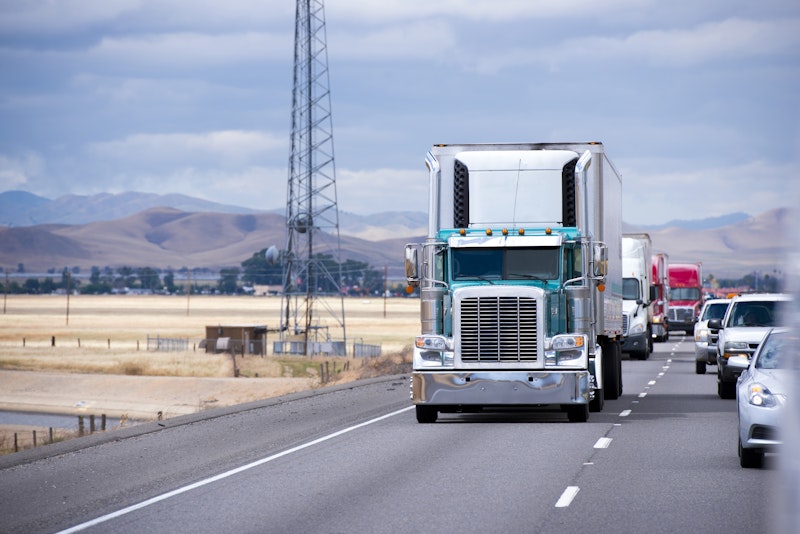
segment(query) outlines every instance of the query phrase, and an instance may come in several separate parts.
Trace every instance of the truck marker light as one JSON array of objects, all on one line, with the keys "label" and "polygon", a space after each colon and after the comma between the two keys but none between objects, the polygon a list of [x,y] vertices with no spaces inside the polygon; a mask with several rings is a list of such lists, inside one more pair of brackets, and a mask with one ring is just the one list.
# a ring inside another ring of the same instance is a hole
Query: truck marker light
[{"label": "truck marker light", "polygon": [[546,235],[551,235],[552,233],[552,229],[548,227],[545,230]]},{"label": "truck marker light", "polygon": [[524,228],[521,228],[518,230],[518,234],[521,236],[525,234],[525,232]]},{"label": "truck marker light", "polygon": [[487,236],[491,236],[492,235],[492,231],[491,228],[487,228],[485,232]]},{"label": "truck marker light", "polygon": [[503,228],[502,231],[502,235],[507,236],[508,234],[508,230],[507,228]]},{"label": "truck marker light", "polygon": [[599,292],[604,292],[605,290],[605,285],[601,283],[599,284],[598,284],[597,288]]},{"label": "truck marker light", "polygon": [[465,236],[466,234],[466,229],[462,228],[459,230],[459,234],[462,236]]}]

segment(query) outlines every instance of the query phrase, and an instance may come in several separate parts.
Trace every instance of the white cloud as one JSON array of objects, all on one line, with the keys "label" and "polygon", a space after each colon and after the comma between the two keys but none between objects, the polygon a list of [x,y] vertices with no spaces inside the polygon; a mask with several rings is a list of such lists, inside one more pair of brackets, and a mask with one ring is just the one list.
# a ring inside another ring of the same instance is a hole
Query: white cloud
[{"label": "white cloud", "polygon": [[0,6],[0,33],[24,33],[29,32],[42,33],[49,33],[66,29],[74,29],[98,23],[107,22],[136,9],[142,5],[142,0],[117,0],[109,1],[83,0],[24,0],[15,2],[3,2]]},{"label": "white cloud", "polygon": [[0,191],[23,189],[28,190],[26,186],[30,186],[33,178],[39,177],[43,174],[45,167],[45,163],[42,157],[38,154],[32,151],[28,151],[18,156],[8,156],[0,153]]},{"label": "white cloud", "polygon": [[288,142],[285,136],[264,132],[231,130],[210,132],[202,134],[183,133],[167,134],[136,134],[121,140],[93,143],[86,148],[89,156],[115,161],[119,164],[126,164],[135,168],[139,166],[141,160],[147,161],[148,165],[182,164],[189,162],[208,164],[214,162],[222,166],[232,166],[244,165],[264,158],[265,154],[274,154],[277,150],[288,155]]},{"label": "white cloud", "polygon": [[741,62],[743,58],[775,56],[795,57],[800,51],[800,19],[767,20],[763,21],[736,19],[729,19],[699,25],[686,29],[663,29],[639,31],[620,36],[591,35],[568,39],[552,46],[536,48],[515,47],[490,54],[478,54],[473,58],[461,58],[473,61],[473,67],[477,72],[490,73],[517,66],[533,64],[543,64],[555,71],[591,61],[625,64],[629,62],[674,68],[701,65],[719,61]]},{"label": "white cloud", "polygon": [[[625,161],[626,167],[622,169],[623,179],[623,221],[633,224],[659,224],[675,219],[693,220],[739,212],[756,215],[775,208],[790,206],[792,202],[791,194],[787,196],[787,177],[800,176],[800,167],[796,164],[775,164],[763,161],[751,161],[733,166],[712,166],[699,163],[689,167],[690,162],[682,160],[663,161],[651,160]],[[658,169],[671,169],[664,173]]]},{"label": "white cloud", "polygon": [[336,169],[337,203],[339,210],[359,214],[369,214],[387,211],[427,211],[428,203],[428,174],[423,170],[415,170],[379,168],[380,169],[360,170]]},{"label": "white cloud", "polygon": [[172,65],[179,68],[201,65],[227,65],[233,62],[243,62],[262,61],[278,59],[285,60],[292,57],[293,34],[289,32],[282,34],[248,32],[238,33],[223,34],[175,33],[140,35],[125,37],[106,37],[88,51],[87,55],[91,60],[121,62],[129,66],[155,66]]},{"label": "white cloud", "polygon": [[610,0],[603,2],[592,0],[562,0],[558,1],[540,0],[441,0],[437,1],[423,0],[382,0],[378,2],[369,2],[362,0],[341,0],[334,3],[329,3],[326,8],[332,21],[360,21],[371,24],[402,20],[439,18],[440,19],[500,22],[526,19],[569,18],[591,18],[599,14],[609,14],[614,12],[643,9],[654,3],[649,0]]}]

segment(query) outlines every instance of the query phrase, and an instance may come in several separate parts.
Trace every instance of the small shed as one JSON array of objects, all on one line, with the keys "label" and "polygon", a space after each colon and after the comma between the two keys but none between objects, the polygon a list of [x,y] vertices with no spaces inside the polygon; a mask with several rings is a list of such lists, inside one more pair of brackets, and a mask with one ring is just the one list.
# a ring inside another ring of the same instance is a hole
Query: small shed
[{"label": "small shed", "polygon": [[225,353],[265,355],[268,329],[266,325],[216,325],[214,326],[206,326],[205,343],[205,349],[207,353]]}]

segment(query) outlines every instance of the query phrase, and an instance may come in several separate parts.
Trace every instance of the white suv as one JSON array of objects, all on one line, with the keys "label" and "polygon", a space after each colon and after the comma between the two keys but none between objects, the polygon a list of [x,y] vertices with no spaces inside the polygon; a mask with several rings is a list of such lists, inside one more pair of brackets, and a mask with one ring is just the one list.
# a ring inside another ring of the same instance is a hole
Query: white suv
[{"label": "white suv", "polygon": [[717,342],[718,334],[717,330],[713,330],[708,327],[708,321],[712,319],[722,319],[732,299],[710,299],[705,301],[694,327],[696,371],[696,374],[705,374],[707,365],[716,365],[717,361]]},{"label": "white suv", "polygon": [[727,361],[732,356],[744,356],[749,359],[754,353],[762,340],[772,327],[779,326],[778,317],[781,303],[791,300],[787,294],[745,294],[733,297],[723,319],[711,319],[708,323],[709,329],[720,329],[717,345],[717,375],[718,395],[725,399],[735,398],[737,378],[742,373],[740,368],[727,369]]}]

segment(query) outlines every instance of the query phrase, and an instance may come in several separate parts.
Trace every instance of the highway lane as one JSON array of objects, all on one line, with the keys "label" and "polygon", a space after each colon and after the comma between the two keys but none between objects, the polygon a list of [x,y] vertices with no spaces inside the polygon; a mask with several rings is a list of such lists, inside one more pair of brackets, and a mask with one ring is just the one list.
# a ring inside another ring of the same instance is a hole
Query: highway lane
[{"label": "highway lane", "polygon": [[674,338],[657,346],[649,361],[623,361],[625,391],[620,399],[607,402],[603,413],[592,413],[588,424],[569,424],[564,413],[545,409],[495,414],[444,414],[435,425],[418,425],[408,407],[408,380],[393,379],[279,402],[186,424],[170,423],[151,432],[0,470],[0,532],[48,532],[80,525],[90,532],[432,532],[586,532],[750,532],[762,530],[771,518],[776,469],[744,470],[737,465],[735,402],[718,399],[713,374],[695,376],[691,342]]}]

